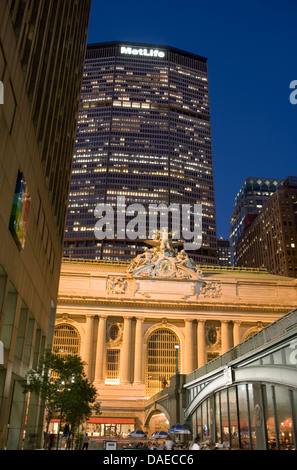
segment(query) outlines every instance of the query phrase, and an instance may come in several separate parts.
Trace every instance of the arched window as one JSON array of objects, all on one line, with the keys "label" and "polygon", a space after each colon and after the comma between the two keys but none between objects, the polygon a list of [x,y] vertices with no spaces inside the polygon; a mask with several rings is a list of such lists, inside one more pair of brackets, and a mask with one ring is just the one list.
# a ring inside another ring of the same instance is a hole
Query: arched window
[{"label": "arched window", "polygon": [[53,353],[63,356],[64,355],[80,355],[80,342],[81,344],[80,336],[76,328],[70,325],[66,324],[56,325],[54,332],[53,347],[52,349]]},{"label": "arched window", "polygon": [[[146,369],[146,396],[149,397],[163,389],[165,384],[169,385],[169,380],[176,372],[176,350],[175,345],[181,345],[178,337],[172,330],[165,328],[159,328],[151,333],[148,339],[147,344]],[[179,348],[178,353],[179,371],[180,369],[180,361],[181,351]]]}]

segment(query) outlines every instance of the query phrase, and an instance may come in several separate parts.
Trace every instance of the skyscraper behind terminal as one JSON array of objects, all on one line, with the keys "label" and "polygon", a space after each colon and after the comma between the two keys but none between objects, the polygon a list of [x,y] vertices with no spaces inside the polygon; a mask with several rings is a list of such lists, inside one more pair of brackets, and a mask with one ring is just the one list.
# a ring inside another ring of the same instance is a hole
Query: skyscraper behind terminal
[{"label": "skyscraper behind terminal", "polygon": [[202,204],[202,247],[188,254],[199,264],[217,264],[217,246],[211,132],[207,63],[206,58],[170,47],[111,42],[89,45],[87,49],[72,174],[64,247],[64,254],[75,258],[127,260],[143,249],[140,240],[122,239],[112,239],[98,240],[93,233],[97,220],[93,213],[96,205],[102,203],[115,205],[118,197],[124,197],[127,205],[138,203],[147,208],[149,204],[191,204]]},{"label": "skyscraper behind terminal", "polygon": [[236,252],[236,242],[247,227],[257,216],[262,209],[264,205],[275,192],[282,187],[283,183],[282,179],[255,177],[248,177],[243,184],[235,197],[233,211],[230,218],[230,233],[229,233],[231,257],[231,264],[235,266],[237,265]]},{"label": "skyscraper behind terminal", "polygon": [[297,254],[296,250],[297,242],[297,177],[293,176],[288,176],[284,181],[282,187],[277,190],[267,201],[260,212],[242,233],[236,243],[237,263],[238,267],[264,268],[272,274],[290,277],[297,277]]}]

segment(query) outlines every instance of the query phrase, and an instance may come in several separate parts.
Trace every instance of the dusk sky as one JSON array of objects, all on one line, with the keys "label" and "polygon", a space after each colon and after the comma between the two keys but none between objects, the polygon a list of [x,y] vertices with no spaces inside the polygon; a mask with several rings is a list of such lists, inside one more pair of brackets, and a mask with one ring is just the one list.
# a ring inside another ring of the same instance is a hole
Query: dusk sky
[{"label": "dusk sky", "polygon": [[230,216],[235,195],[246,178],[250,176],[285,178],[289,175],[297,176],[297,106],[290,103],[290,83],[297,78],[297,0],[196,0],[186,1],[152,0],[148,2],[92,0],[88,44],[110,41],[127,41],[170,46],[207,57],[208,63],[215,186],[218,237],[228,237]]}]

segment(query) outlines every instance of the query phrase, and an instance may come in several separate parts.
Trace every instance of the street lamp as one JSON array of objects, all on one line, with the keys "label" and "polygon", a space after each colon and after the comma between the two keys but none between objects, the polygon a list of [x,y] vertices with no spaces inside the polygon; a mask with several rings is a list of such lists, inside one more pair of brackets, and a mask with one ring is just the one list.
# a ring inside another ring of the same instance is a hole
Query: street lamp
[{"label": "street lamp", "polygon": [[176,374],[179,374],[178,356],[179,348],[180,348],[179,344],[175,344],[176,356]]}]

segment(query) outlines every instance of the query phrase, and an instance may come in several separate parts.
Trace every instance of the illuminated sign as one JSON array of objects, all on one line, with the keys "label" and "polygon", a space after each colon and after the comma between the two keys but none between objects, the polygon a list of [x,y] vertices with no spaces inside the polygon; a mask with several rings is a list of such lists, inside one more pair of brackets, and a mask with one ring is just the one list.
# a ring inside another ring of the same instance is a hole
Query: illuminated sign
[{"label": "illuminated sign", "polygon": [[121,49],[121,54],[127,55],[138,56],[150,57],[163,58],[165,57],[165,52],[158,50],[158,49],[136,48],[128,46],[122,46]]},{"label": "illuminated sign", "polygon": [[28,189],[23,173],[19,172],[16,184],[14,197],[9,226],[9,229],[19,249],[23,249],[24,247],[27,228],[28,223],[29,211],[31,202],[31,198],[28,192]]}]

